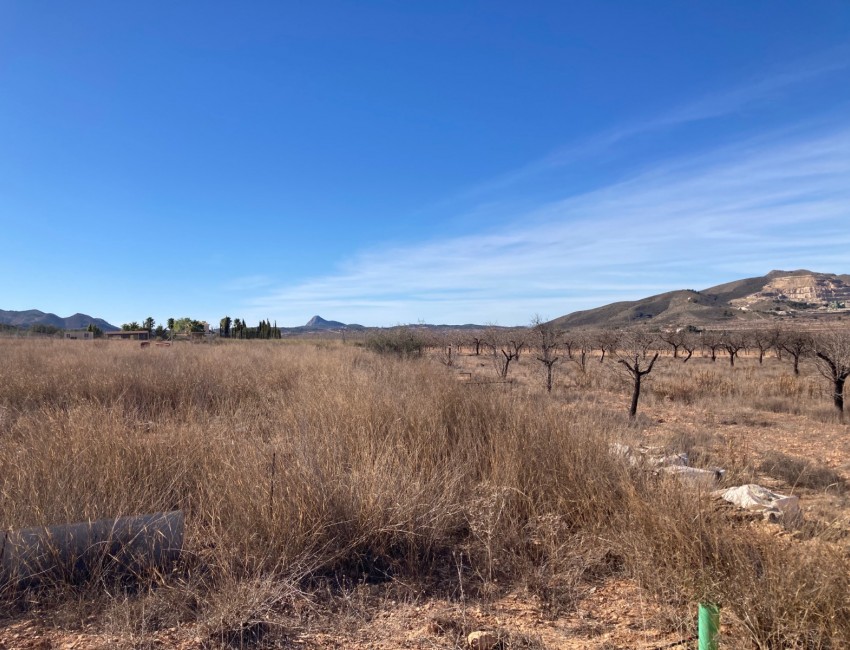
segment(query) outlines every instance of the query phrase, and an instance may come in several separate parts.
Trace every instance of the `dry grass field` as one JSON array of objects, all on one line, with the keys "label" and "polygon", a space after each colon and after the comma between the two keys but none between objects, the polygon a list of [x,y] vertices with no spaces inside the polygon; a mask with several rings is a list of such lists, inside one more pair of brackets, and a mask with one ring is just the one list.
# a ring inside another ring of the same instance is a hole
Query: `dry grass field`
[{"label": "dry grass field", "polygon": [[[850,500],[850,426],[835,416],[828,383],[806,362],[795,377],[788,361],[744,355],[734,366],[695,355],[687,364],[664,354],[647,380],[636,420],[626,417],[631,389],[613,360],[590,359],[585,370],[566,358],[554,365],[554,390],[545,392],[543,367],[529,351],[510,367],[509,382],[498,382],[490,357],[464,348],[447,367],[435,351],[405,359],[338,342],[253,341],[143,349],[123,343],[0,340],[0,524],[2,530],[180,509],[187,517],[184,553],[174,569],[118,582],[103,575],[81,585],[49,584],[33,590],[0,587],[0,648],[461,648],[470,630],[493,630],[501,648],[694,648],[696,604],[704,599],[721,604],[723,648],[843,648],[850,637]],[[613,442],[687,452],[694,466],[726,468],[722,486],[754,482],[801,498],[805,522],[791,528],[742,514],[703,491],[628,463],[610,451]]]}]

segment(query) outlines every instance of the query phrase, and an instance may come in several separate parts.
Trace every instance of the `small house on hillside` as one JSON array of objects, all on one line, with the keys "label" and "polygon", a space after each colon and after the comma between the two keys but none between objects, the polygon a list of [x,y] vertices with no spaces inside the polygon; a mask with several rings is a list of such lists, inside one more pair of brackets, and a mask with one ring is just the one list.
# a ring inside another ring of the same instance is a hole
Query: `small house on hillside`
[{"label": "small house on hillside", "polygon": [[95,336],[95,332],[84,330],[70,330],[64,332],[64,339],[69,340],[94,340]]},{"label": "small house on hillside", "polygon": [[105,335],[108,340],[122,340],[145,341],[150,340],[150,333],[146,330],[117,330],[119,331],[106,332]]}]

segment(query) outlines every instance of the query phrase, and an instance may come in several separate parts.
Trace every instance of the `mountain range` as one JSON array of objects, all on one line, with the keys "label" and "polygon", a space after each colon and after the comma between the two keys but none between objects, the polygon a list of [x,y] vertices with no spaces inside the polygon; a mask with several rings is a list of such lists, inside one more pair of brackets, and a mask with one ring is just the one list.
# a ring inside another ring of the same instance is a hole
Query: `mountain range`
[{"label": "mountain range", "polygon": [[618,302],[593,309],[574,312],[555,319],[551,322],[560,327],[619,327],[637,323],[680,324],[698,324],[734,320],[749,320],[793,316],[813,316],[831,312],[850,313],[850,276],[814,272],[806,270],[787,271],[775,270],[764,276],[743,279],[701,290],[686,289],[672,291],[633,301]]},{"label": "mountain range", "polygon": [[75,330],[87,328],[92,323],[104,331],[114,331],[121,329],[104,320],[79,313],[64,318],[52,313],[47,313],[37,310],[14,311],[10,310],[0,310],[0,324],[25,329],[35,325],[46,325],[65,330]]},{"label": "mountain range", "polygon": [[[784,317],[810,317],[828,314],[850,314],[850,274],[821,273],[802,269],[793,271],[774,270],[763,276],[742,279],[701,290],[685,289],[671,291],[637,300],[618,302],[592,309],[574,312],[555,319],[550,323],[562,328],[585,327],[620,327],[638,323],[695,325],[736,320],[760,320]],[[104,331],[114,331],[120,329],[102,319],[79,313],[64,318],[37,310],[15,311],[0,310],[0,325],[26,329],[34,325],[47,325],[66,330],[83,329],[92,323]],[[316,315],[303,326],[279,329],[294,334],[327,331],[364,330],[364,326],[326,319]],[[480,329],[481,325],[439,325],[421,324],[416,327],[439,329]]]}]

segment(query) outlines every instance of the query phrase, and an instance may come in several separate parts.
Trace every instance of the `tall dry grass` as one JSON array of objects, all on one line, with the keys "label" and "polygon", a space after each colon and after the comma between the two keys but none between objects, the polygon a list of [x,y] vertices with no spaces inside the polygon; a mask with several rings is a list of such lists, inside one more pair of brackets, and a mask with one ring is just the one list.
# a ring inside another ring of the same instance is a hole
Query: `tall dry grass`
[{"label": "tall dry grass", "polygon": [[[556,609],[570,606],[583,579],[623,571],[671,607],[684,627],[691,605],[702,597],[718,601],[758,647],[837,647],[850,636],[847,559],[815,539],[803,551],[759,530],[732,524],[700,495],[635,471],[608,452],[610,443],[631,425],[623,412],[567,397],[566,387],[550,396],[530,381],[516,387],[464,385],[436,361],[385,357],[357,347],[252,341],[213,346],[186,344],[145,350],[116,342],[0,341],[0,527],[5,529],[181,508],[187,515],[186,553],[174,575],[150,576],[145,589],[129,592],[101,583],[85,587],[84,598],[110,597],[110,621],[131,620],[139,602],[162,614],[148,622],[196,621],[210,629],[210,638],[229,645],[253,642],[301,608],[316,606],[320,593],[340,593],[361,583],[395,582],[452,596],[490,593],[494,586],[527,586]],[[709,378],[694,366],[696,385],[714,397],[728,395],[739,379]],[[589,383],[595,389],[622,389],[598,364]],[[39,599],[81,599],[80,592],[58,587]],[[3,600],[10,608],[34,601],[8,588]],[[651,399],[678,399],[657,388]],[[676,366],[670,381],[683,383]]]}]

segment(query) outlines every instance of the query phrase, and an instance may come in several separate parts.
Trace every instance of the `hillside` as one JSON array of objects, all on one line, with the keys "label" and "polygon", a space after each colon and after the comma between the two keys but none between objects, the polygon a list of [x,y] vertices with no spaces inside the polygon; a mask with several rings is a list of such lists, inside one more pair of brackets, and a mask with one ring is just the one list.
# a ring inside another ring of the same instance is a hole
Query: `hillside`
[{"label": "hillside", "polygon": [[786,271],[774,270],[764,276],[742,279],[698,291],[689,289],[672,291],[633,301],[623,301],[588,310],[579,311],[554,319],[553,323],[561,327],[620,327],[632,324],[651,322],[661,324],[695,324],[737,320],[760,319],[791,315],[815,315],[821,313],[845,311],[850,304],[850,275],[825,274],[806,270]]},{"label": "hillside", "polygon": [[34,325],[46,325],[65,330],[86,328],[92,323],[104,331],[114,331],[120,329],[102,319],[79,313],[64,318],[52,313],[46,313],[39,310],[26,310],[22,311],[0,310],[0,324],[23,329],[27,329]]}]

